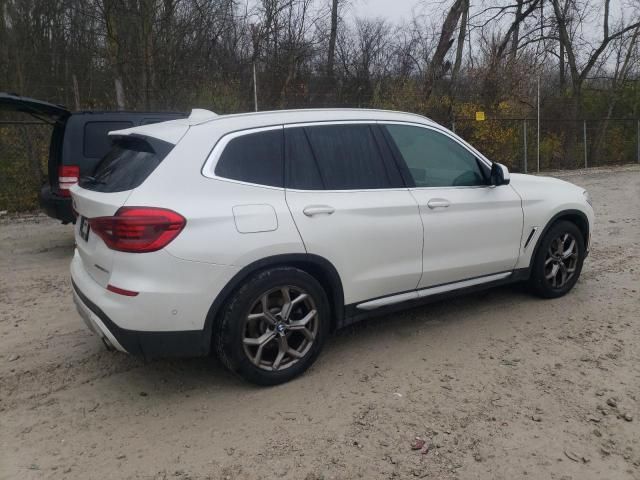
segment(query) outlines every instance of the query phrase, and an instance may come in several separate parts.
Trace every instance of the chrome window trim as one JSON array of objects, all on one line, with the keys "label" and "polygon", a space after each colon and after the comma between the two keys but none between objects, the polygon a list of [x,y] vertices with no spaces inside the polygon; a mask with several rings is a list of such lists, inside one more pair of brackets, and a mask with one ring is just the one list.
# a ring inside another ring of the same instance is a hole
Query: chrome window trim
[{"label": "chrome window trim", "polygon": [[[490,169],[493,163],[480,152],[454,133],[437,124],[431,125],[414,122],[396,121],[377,121],[377,123],[383,125],[387,124],[396,125],[405,125],[418,127],[436,131],[439,133],[444,135],[459,145],[484,163]],[[428,188],[442,188],[440,187],[425,187]]]},{"label": "chrome window trim", "polygon": [[284,127],[285,129],[290,128],[299,128],[317,126],[341,125],[356,124],[375,124],[380,123],[376,120],[341,120],[339,121],[317,121],[311,122],[289,123],[285,124]]},{"label": "chrome window trim", "polygon": [[215,174],[215,169],[222,153],[230,141],[236,138],[254,133],[258,133],[266,131],[279,130],[283,130],[283,125],[277,125],[273,126],[259,127],[242,130],[238,130],[227,133],[220,137],[209,154],[200,172],[204,177],[237,184],[276,190],[284,190],[284,187],[280,187],[254,183],[219,176]]},{"label": "chrome window trim", "polygon": [[459,186],[437,187],[400,187],[369,189],[317,190],[295,189],[260,184],[222,177],[215,174],[215,169],[223,150],[232,139],[245,135],[267,131],[280,129],[332,125],[367,124],[387,125],[388,124],[413,126],[433,130],[446,136],[483,162],[489,169],[493,163],[465,141],[453,133],[436,124],[429,124],[417,122],[390,120],[364,120],[338,120],[291,123],[238,130],[227,133],[220,137],[209,154],[200,172],[204,177],[242,185],[278,190],[285,190],[293,192],[317,192],[336,193],[363,192],[398,191],[416,190],[447,189],[492,188],[492,186]]}]

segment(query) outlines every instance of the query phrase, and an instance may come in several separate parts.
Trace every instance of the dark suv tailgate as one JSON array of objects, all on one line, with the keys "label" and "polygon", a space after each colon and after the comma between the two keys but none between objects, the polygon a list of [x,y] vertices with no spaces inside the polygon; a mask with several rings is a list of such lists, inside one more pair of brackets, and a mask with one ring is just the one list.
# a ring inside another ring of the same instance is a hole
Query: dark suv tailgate
[{"label": "dark suv tailgate", "polygon": [[62,106],[27,97],[24,97],[8,93],[0,93],[0,110],[7,111],[16,111],[31,114],[40,117],[46,116],[51,118],[56,121],[64,121],[71,113],[69,110]]}]

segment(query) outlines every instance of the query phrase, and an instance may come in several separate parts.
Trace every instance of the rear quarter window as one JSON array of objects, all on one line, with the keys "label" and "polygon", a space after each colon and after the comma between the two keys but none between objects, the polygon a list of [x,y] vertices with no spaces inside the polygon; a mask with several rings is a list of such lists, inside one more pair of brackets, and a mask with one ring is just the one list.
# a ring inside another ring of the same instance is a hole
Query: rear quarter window
[{"label": "rear quarter window", "polygon": [[131,190],[141,185],[170,152],[174,146],[173,144],[149,137],[123,137],[115,140],[109,151],[101,160],[92,176],[84,177],[80,180],[80,186],[89,190],[110,193]]},{"label": "rear quarter window", "polygon": [[132,122],[128,121],[115,122],[109,121],[103,122],[87,122],[84,127],[83,144],[83,156],[91,158],[102,158],[111,149],[111,140],[108,135],[108,132],[130,128],[134,126]]},{"label": "rear quarter window", "polygon": [[283,132],[282,128],[245,134],[231,139],[225,147],[215,167],[215,176],[261,185],[283,187],[284,168],[283,151]]}]

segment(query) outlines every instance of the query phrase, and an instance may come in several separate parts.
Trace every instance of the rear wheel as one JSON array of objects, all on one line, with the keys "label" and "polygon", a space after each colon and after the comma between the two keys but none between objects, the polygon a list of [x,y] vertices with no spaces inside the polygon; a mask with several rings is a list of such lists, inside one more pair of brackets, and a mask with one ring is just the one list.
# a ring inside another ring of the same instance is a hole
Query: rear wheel
[{"label": "rear wheel", "polygon": [[551,227],[542,239],[532,265],[532,273],[530,283],[535,293],[544,298],[556,298],[562,296],[572,289],[579,277],[585,256],[585,248],[584,239],[581,231],[574,223],[567,221],[559,221]]},{"label": "rear wheel", "polygon": [[233,295],[223,313],[219,323],[219,330],[214,339],[215,348],[222,362],[231,370],[250,382],[262,385],[273,385],[285,382],[304,372],[315,360],[325,341],[328,332],[330,311],[326,295],[320,284],[309,274],[299,269],[288,267],[279,267],[261,272],[253,276]]}]

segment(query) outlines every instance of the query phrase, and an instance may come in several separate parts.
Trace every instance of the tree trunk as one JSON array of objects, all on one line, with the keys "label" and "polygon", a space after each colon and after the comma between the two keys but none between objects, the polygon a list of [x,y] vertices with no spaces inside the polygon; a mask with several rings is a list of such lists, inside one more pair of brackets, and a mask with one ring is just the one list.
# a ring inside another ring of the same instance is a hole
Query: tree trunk
[{"label": "tree trunk", "polygon": [[457,25],[464,10],[464,6],[467,0],[455,0],[446,17],[442,27],[437,47],[428,67],[425,80],[424,93],[425,99],[429,99],[432,93],[434,86],[444,75],[449,68],[445,63],[445,58],[453,43],[453,36]]},{"label": "tree trunk", "polygon": [[335,49],[337,36],[338,18],[338,8],[339,0],[332,0],[331,19],[331,23],[329,41],[326,72],[328,80],[333,80],[334,73],[335,55]]},{"label": "tree trunk", "polygon": [[560,41],[559,62],[559,81],[560,91],[563,93],[566,85],[565,62],[565,51],[564,44]]},{"label": "tree trunk", "polygon": [[115,89],[116,95],[116,104],[117,110],[126,110],[126,102],[122,79],[121,77],[117,76],[114,80]]},{"label": "tree trunk", "polygon": [[116,105],[118,110],[126,110],[126,100],[124,86],[123,62],[121,58],[121,52],[119,47],[118,28],[117,19],[118,15],[114,6],[110,1],[104,0],[102,4],[103,8],[104,21],[106,29],[106,40],[108,56],[114,72],[114,82],[116,98]]},{"label": "tree trunk", "polygon": [[512,43],[510,55],[510,60],[511,62],[515,61],[518,47],[519,43],[520,23],[522,23],[518,20],[522,14],[523,2],[525,0],[517,0],[517,5],[515,25],[512,36]]},{"label": "tree trunk", "polygon": [[335,84],[335,75],[334,71],[335,61],[335,50],[337,37],[338,21],[338,12],[339,0],[332,0],[331,16],[331,20],[329,40],[326,70],[326,76],[322,91],[324,97],[321,102],[325,105],[335,102],[327,102],[327,96],[333,88]]},{"label": "tree trunk", "polygon": [[457,40],[457,44],[456,55],[454,65],[452,72],[452,81],[453,89],[455,89],[455,83],[459,73],[461,66],[462,59],[464,47],[464,43],[466,35],[467,26],[469,14],[469,0],[464,1],[463,9],[464,9],[461,21],[458,35]]}]

